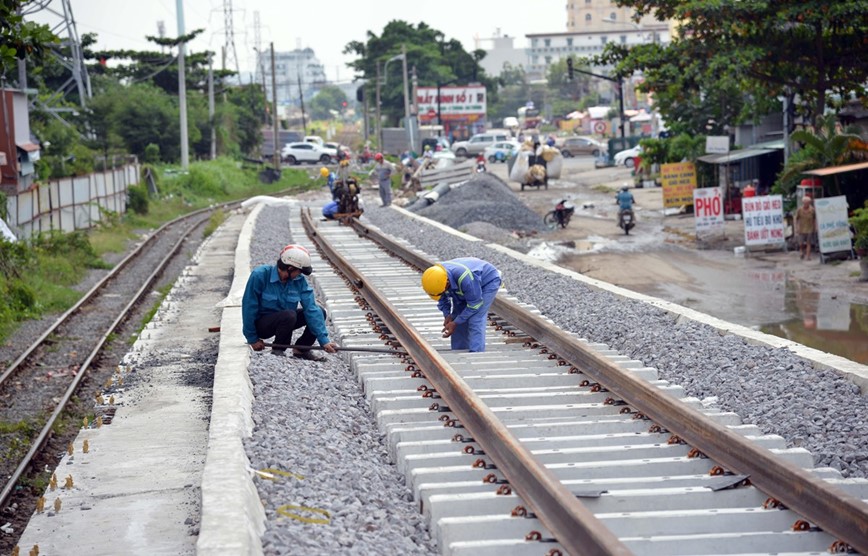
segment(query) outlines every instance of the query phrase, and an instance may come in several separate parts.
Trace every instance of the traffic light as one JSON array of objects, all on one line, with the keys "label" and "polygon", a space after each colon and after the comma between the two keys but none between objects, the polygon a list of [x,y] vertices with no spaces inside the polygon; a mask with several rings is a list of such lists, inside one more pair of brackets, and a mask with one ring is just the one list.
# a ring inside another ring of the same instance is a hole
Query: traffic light
[{"label": "traffic light", "polygon": [[568,57],[566,61],[568,70],[568,81],[572,81],[574,77],[574,70],[573,61],[572,57]]},{"label": "traffic light", "polygon": [[358,87],[356,93],[356,97],[357,101],[361,103],[364,102],[364,85]]}]

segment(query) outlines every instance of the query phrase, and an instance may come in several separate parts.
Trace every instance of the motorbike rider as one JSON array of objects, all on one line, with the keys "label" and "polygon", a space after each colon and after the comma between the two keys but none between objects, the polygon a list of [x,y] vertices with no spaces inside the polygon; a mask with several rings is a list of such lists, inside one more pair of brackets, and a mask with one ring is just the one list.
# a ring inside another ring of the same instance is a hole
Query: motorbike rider
[{"label": "motorbike rider", "polygon": [[575,209],[574,205],[567,199],[562,199],[555,205],[555,213],[558,223],[561,227],[565,227],[573,213]]},{"label": "motorbike rider", "polygon": [[624,185],[616,195],[616,202],[619,206],[618,221],[618,225],[621,226],[621,220],[624,214],[629,212],[632,216],[633,212],[632,207],[635,202],[633,195],[629,191],[629,186]]},{"label": "motorbike rider", "polygon": [[486,173],[486,166],[484,154],[480,153],[476,159],[476,164],[475,171],[478,173]]}]

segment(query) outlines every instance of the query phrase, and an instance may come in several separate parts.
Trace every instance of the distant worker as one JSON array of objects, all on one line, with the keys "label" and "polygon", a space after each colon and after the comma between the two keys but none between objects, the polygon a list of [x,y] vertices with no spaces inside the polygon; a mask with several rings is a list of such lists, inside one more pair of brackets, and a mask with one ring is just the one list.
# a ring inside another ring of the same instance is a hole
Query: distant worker
[{"label": "distant worker", "polygon": [[[290,244],[282,249],[275,265],[262,265],[254,269],[249,276],[242,300],[242,331],[247,342],[254,351],[261,351],[266,347],[264,340],[273,336],[277,345],[290,345],[294,331],[303,327],[303,331],[297,341],[298,346],[312,346],[316,340],[327,353],[335,353],[338,346],[330,341],[325,322],[327,315],[325,309],[316,303],[314,292],[305,277],[312,272],[310,255],[307,249],[299,245]],[[325,358],[311,350],[303,349],[293,349],[294,356],[313,361],[321,361]],[[283,357],[285,348],[274,347],[270,353]]]},{"label": "distant worker", "polygon": [[331,194],[333,199],[335,198],[335,190],[334,186],[335,182],[335,176],[327,167],[323,166],[320,170],[320,175],[327,180],[327,185]]},{"label": "distant worker", "polygon": [[817,229],[817,220],[812,197],[806,194],[802,199],[802,205],[797,209],[794,219],[794,230],[797,235],[801,259],[810,260],[812,247]]},{"label": "distant worker", "polygon": [[391,177],[394,169],[391,163],[385,160],[383,154],[378,152],[374,155],[375,165],[369,175],[376,174],[378,182],[380,196],[382,203],[381,207],[386,207],[390,205],[392,200]]},{"label": "distant worker", "polygon": [[635,200],[627,185],[624,185],[616,195],[616,202],[619,206],[619,214],[618,223],[620,227],[620,218],[623,213],[628,212],[632,212],[632,207],[635,202]]},{"label": "distant worker", "polygon": [[450,337],[452,350],[469,349],[470,352],[484,352],[486,322],[488,311],[502,283],[501,272],[491,264],[478,258],[465,257],[446,261],[428,268],[422,275],[422,287],[429,296],[438,302],[438,307],[444,316],[443,329],[443,337]]}]

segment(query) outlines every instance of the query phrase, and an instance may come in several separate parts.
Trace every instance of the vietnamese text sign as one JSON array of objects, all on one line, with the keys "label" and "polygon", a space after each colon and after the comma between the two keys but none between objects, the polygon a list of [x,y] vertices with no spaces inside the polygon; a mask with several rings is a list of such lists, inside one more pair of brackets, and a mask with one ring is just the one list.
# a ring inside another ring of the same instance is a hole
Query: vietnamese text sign
[{"label": "vietnamese text sign", "polygon": [[664,204],[664,208],[679,207],[685,205],[689,205],[693,203],[693,191],[696,186],[696,173],[694,164],[689,162],[683,163],[673,163],[661,165],[661,176]]},{"label": "vietnamese text sign", "polygon": [[724,219],[720,189],[716,187],[710,188],[693,189],[693,199],[696,233],[697,237],[717,235],[722,234],[724,230]]},{"label": "vietnamese text sign", "polygon": [[486,114],[487,107],[485,86],[476,86],[452,87],[440,87],[439,104],[437,96],[438,87],[418,87],[416,100],[419,114],[437,114],[439,105],[439,113],[442,115],[449,115]]},{"label": "vietnamese text sign", "polygon": [[776,244],[783,244],[785,240],[784,234],[783,204],[781,195],[771,195],[759,197],[746,197],[742,199],[742,208],[744,223],[745,245],[750,246]]},{"label": "vietnamese text sign", "polygon": [[847,251],[851,249],[851,243],[850,232],[847,214],[848,206],[845,196],[832,197],[815,199],[814,203],[816,212],[819,248],[821,253],[828,253],[840,251]]}]

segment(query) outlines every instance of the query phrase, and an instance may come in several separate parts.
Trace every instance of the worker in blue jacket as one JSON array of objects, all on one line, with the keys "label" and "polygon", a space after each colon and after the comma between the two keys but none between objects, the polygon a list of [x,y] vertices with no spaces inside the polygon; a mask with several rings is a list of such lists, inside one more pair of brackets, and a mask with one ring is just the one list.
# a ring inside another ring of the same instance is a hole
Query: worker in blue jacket
[{"label": "worker in blue jacket", "polygon": [[[305,328],[296,343],[301,346],[312,346],[315,340],[329,353],[335,353],[338,346],[330,341],[325,322],[327,311],[316,303],[314,292],[305,277],[312,272],[309,252],[303,246],[290,244],[282,250],[275,265],[262,265],[253,270],[248,279],[242,301],[243,333],[247,342],[254,351],[261,351],[266,347],[263,339],[274,336],[276,345],[290,345],[293,332],[300,328]],[[293,349],[294,356],[313,361],[321,361],[325,358],[311,350]],[[272,348],[272,354],[284,356],[284,348]]]},{"label": "worker in blue jacket", "polygon": [[443,337],[450,337],[452,350],[469,349],[470,352],[485,352],[485,330],[488,311],[502,283],[501,273],[495,266],[481,259],[470,257],[463,257],[440,263],[427,269],[422,275],[422,287],[431,298],[438,301],[438,307],[444,316]]}]

